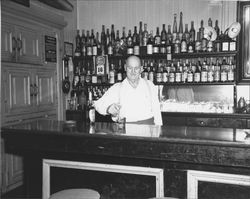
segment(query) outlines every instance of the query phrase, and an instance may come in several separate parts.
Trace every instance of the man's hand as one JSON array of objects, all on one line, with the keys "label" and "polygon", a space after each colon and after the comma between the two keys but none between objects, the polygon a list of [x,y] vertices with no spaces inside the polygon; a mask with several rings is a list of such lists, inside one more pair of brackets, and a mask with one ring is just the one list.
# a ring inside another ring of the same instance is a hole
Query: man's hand
[{"label": "man's hand", "polygon": [[110,105],[107,109],[107,113],[112,115],[113,116],[117,116],[118,115],[120,111],[121,105],[117,103],[114,103]]}]

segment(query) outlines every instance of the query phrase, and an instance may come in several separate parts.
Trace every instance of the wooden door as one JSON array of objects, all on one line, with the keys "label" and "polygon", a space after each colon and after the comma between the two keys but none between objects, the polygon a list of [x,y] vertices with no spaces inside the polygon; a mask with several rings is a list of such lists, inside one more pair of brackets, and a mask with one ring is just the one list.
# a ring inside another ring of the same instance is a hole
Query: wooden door
[{"label": "wooden door", "polygon": [[5,96],[4,94],[5,100],[5,109],[4,113],[7,115],[23,115],[21,114],[32,112],[34,108],[32,104],[31,97],[32,97],[33,89],[33,85],[31,81],[32,79],[32,70],[31,70],[24,68],[14,67],[10,68],[9,66],[4,72],[4,77],[5,81],[4,82],[5,85],[4,90]]},{"label": "wooden door", "polygon": [[15,29],[13,25],[3,22],[2,21],[1,28],[1,51],[2,61],[16,61],[16,46]]},{"label": "wooden door", "polygon": [[50,110],[54,108],[57,100],[56,99],[56,74],[55,69],[50,69],[52,70],[40,70],[36,72],[35,79],[35,85],[37,89],[36,102],[35,102],[38,107],[39,111],[43,111]]},{"label": "wooden door", "polygon": [[42,47],[41,40],[41,36],[40,32],[36,30],[36,31],[26,27],[18,27],[17,30],[17,53],[18,61],[22,63],[28,63],[37,64],[41,64],[42,62],[42,51],[41,53]]}]

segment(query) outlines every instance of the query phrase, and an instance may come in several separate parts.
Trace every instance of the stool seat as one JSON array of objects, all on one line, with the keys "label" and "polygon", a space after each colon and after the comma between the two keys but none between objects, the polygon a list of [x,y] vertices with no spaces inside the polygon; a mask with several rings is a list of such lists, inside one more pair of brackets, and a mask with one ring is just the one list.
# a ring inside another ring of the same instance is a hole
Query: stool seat
[{"label": "stool seat", "polygon": [[97,191],[90,189],[67,189],[55,193],[51,195],[49,199],[100,199],[100,195]]}]

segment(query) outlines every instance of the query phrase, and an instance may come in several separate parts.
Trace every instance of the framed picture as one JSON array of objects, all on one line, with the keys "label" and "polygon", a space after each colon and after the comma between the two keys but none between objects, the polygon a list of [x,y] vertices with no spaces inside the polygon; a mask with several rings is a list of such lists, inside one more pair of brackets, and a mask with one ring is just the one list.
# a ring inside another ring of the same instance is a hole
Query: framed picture
[{"label": "framed picture", "polygon": [[71,57],[73,57],[73,43],[68,42],[64,42],[64,55]]}]

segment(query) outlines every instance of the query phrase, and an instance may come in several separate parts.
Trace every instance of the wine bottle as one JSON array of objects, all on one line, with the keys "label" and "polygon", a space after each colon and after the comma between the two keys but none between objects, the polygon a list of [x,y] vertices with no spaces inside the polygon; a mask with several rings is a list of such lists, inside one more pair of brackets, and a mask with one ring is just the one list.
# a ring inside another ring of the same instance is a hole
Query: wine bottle
[{"label": "wine bottle", "polygon": [[112,24],[111,27],[111,42],[114,47],[115,44],[115,35],[114,24]]},{"label": "wine bottle", "polygon": [[148,36],[147,25],[145,22],[144,26],[143,37],[143,44],[141,45],[146,46],[147,46],[149,34]]},{"label": "wine bottle", "polygon": [[177,21],[176,17],[177,19],[177,14],[174,14],[174,20],[173,25],[173,29],[172,33],[173,31],[172,38],[173,44],[175,42],[177,34]]},{"label": "wine bottle", "polygon": [[183,34],[182,37],[181,43],[181,47],[180,52],[183,53],[187,53],[187,45],[186,34]]},{"label": "wine bottle", "polygon": [[160,50],[161,39],[160,36],[159,31],[159,27],[157,27],[156,32],[156,34],[154,38],[153,49],[153,54],[158,54]]},{"label": "wine bottle", "polygon": [[133,54],[134,49],[133,46],[133,38],[131,34],[132,34],[131,31],[132,30],[129,30],[127,40],[126,38],[127,42],[127,54],[129,55]]},{"label": "wine bottle", "polygon": [[143,34],[142,25],[142,21],[140,21],[139,24],[139,45],[142,46],[143,46]]},{"label": "wine bottle", "polygon": [[140,55],[140,46],[139,48],[140,44],[140,40],[139,35],[137,32],[137,28],[138,27],[134,26],[133,41],[133,46],[134,50],[133,48],[134,55]]},{"label": "wine bottle", "polygon": [[86,44],[85,46],[86,42],[85,31],[86,30],[82,29],[82,33],[80,41],[81,45],[81,54],[82,56],[86,56]]},{"label": "wine bottle", "polygon": [[152,53],[153,55],[153,32],[152,30],[149,36],[149,38],[147,42],[147,54],[151,55]]},{"label": "wine bottle", "polygon": [[181,40],[183,33],[183,14],[184,13],[180,12],[180,17],[179,30],[179,37]]}]

